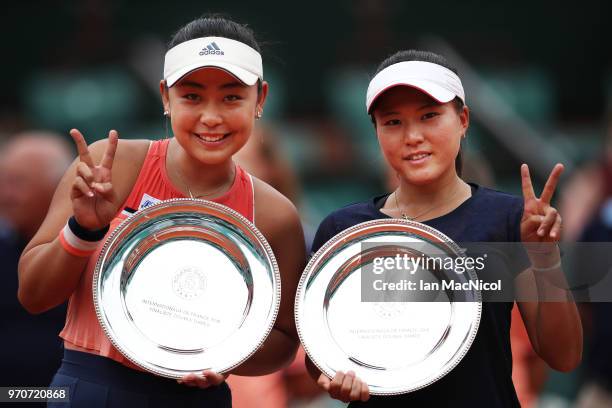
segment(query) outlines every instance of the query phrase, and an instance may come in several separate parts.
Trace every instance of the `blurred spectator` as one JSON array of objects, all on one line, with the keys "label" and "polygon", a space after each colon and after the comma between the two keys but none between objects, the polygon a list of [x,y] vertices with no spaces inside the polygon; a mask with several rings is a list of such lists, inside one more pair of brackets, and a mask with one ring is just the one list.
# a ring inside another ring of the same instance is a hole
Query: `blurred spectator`
[{"label": "blurred spectator", "polygon": [[32,237],[45,217],[54,191],[61,177],[70,163],[73,155],[70,147],[59,135],[43,132],[26,132],[12,137],[0,150],[0,263],[2,267],[0,278],[0,334],[0,360],[2,368],[0,375],[0,386],[47,386],[60,363],[62,352],[62,347],[58,334],[64,324],[65,308],[59,307],[40,315],[32,316],[22,308],[17,298],[18,279],[17,266],[20,254],[27,243]]},{"label": "blurred spectator", "polygon": [[[303,354],[301,348],[290,369],[280,371],[264,376],[252,377],[230,376],[227,381],[232,391],[232,403],[234,408],[244,408],[257,406],[269,408],[285,408],[293,405],[289,400],[304,399],[308,400],[323,393],[306,372]],[[266,182],[290,199],[295,205],[299,206],[299,188],[297,178],[289,162],[285,157],[270,127],[260,124],[245,146],[234,156],[236,161],[248,172]],[[307,245],[312,240],[306,237]]]},{"label": "blurred spectator", "polygon": [[297,207],[299,199],[299,189],[298,180],[294,171],[288,161],[284,156],[272,128],[268,125],[260,125],[255,129],[254,133],[249,139],[246,145],[234,156],[236,161],[248,172],[269,184],[293,202]]},{"label": "blurred spectator", "polygon": [[[601,156],[573,172],[562,193],[560,206],[564,219],[564,237],[566,241],[602,243],[612,241],[612,111],[607,116],[603,150]],[[612,303],[603,303],[593,302],[580,305],[585,323],[585,355],[583,360],[584,382],[579,392],[576,407],[584,408],[612,407],[612,331]],[[607,246],[600,244],[580,244],[574,252],[574,287],[582,290],[575,291],[575,295],[583,296],[586,303],[589,299],[589,287],[600,282],[609,272],[612,265]]]},{"label": "blurred spectator", "polygon": [[[246,144],[234,157],[243,169],[267,183],[286,197],[299,209],[301,189],[297,175],[291,164],[285,155],[275,134],[272,126],[265,124],[260,124],[256,129]],[[308,253],[314,234],[314,226],[309,224],[302,218],[306,244]]]},{"label": "blurred spectator", "polygon": [[[583,306],[590,313],[591,329],[588,337],[588,345],[583,367],[585,379],[576,404],[577,408],[595,408],[612,407],[612,302],[592,302]],[[608,178],[604,187],[605,195],[602,204],[579,238],[580,242],[592,242],[597,243],[612,242],[612,178]],[[604,276],[612,270],[612,261],[606,248],[598,243],[595,247],[587,252],[590,257],[588,261],[578,258],[577,265],[586,265],[590,268],[597,268],[595,274]],[[596,254],[596,259],[593,259],[594,250],[600,247],[603,251]]]},{"label": "blurred spectator", "polygon": [[22,238],[29,241],[38,229],[46,214],[53,194],[57,184],[70,163],[72,158],[72,151],[69,144],[59,136],[52,133],[40,132],[27,132],[14,136],[3,148],[0,161],[0,217]]},{"label": "blurred spectator", "polygon": [[612,197],[612,112],[607,116],[603,150],[602,156],[576,170],[570,177],[561,193],[559,205],[559,211],[563,216],[565,241],[575,241],[588,223],[593,218],[607,198]]}]

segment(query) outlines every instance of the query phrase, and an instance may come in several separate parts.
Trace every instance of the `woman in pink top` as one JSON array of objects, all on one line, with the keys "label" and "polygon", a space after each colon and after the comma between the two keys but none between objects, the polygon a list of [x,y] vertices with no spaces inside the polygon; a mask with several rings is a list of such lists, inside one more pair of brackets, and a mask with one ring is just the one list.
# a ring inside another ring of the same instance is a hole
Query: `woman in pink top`
[{"label": "woman in pink top", "polygon": [[91,272],[105,235],[128,212],[142,208],[157,200],[179,197],[200,197],[226,204],[254,221],[269,242],[276,256],[281,274],[282,288],[280,311],[273,330],[262,347],[247,361],[231,372],[240,375],[261,375],[273,372],[290,363],[298,345],[292,309],[295,290],[305,259],[303,235],[297,211],[290,201],[265,183],[252,177],[233,162],[232,157],[247,141],[253,130],[255,119],[261,117],[269,86],[263,79],[262,63],[258,45],[251,30],[230,20],[214,16],[196,20],[181,28],[172,39],[165,57],[164,78],[159,84],[165,114],[171,122],[174,138],[159,142],[143,140],[118,140],[117,131],[111,130],[108,138],[87,146],[81,133],[75,129],[70,132],[78,148],[79,156],[60,182],[45,220],[37,233],[22,254],[19,267],[19,300],[28,311],[38,314],[70,299],[66,326],[61,334],[65,345],[65,358],[51,385],[70,387],[71,406],[231,406],[231,396],[223,375],[209,371],[189,374],[178,381],[157,377],[137,369],[115,350],[104,335],[93,312],[91,292]]}]

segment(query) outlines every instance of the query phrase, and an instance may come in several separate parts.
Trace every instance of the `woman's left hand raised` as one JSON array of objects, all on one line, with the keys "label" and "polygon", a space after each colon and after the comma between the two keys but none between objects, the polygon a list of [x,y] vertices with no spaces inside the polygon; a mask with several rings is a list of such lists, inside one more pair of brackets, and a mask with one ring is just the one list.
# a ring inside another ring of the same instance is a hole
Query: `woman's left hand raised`
[{"label": "woman's left hand raised", "polygon": [[562,220],[557,210],[550,203],[558,182],[560,176],[564,169],[564,165],[557,163],[553,169],[544,187],[540,198],[536,197],[531,180],[528,166],[524,163],[521,167],[522,185],[522,189],[524,201],[524,210],[520,225],[521,239],[522,242],[545,243],[557,242],[560,240],[562,225]]}]

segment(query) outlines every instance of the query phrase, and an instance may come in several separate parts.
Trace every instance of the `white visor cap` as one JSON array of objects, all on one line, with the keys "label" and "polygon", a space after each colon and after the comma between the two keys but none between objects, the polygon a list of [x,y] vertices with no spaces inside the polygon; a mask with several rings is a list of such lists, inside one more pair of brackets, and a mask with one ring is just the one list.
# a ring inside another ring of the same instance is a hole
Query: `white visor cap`
[{"label": "white visor cap", "polygon": [[381,71],[371,80],[367,90],[366,101],[366,108],[368,113],[371,113],[371,109],[376,99],[387,90],[396,86],[409,86],[417,89],[427,94],[440,103],[446,103],[458,96],[465,104],[465,96],[461,81],[457,75],[452,71],[440,65],[428,62],[420,61],[404,61],[389,66]]},{"label": "white visor cap", "polygon": [[261,56],[256,50],[241,42],[222,37],[203,37],[181,43],[169,50],[165,55],[164,68],[164,77],[167,87],[171,87],[184,76],[197,69],[205,67],[214,67],[222,69],[231,74],[246,85],[254,85],[258,79],[263,79],[263,69]]}]

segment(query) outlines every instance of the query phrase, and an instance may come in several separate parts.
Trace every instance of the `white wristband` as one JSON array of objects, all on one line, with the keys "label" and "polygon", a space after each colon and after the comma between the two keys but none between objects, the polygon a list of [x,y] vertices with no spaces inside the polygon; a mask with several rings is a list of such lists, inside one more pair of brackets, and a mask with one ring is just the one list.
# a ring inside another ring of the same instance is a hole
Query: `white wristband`
[{"label": "white wristband", "polygon": [[549,267],[541,268],[536,267],[532,266],[531,268],[533,271],[538,273],[547,272],[559,269],[561,268],[561,261],[560,259],[557,263]]},{"label": "white wristband", "polygon": [[65,250],[69,253],[76,256],[81,257],[86,257],[91,255],[96,249],[100,241],[88,241],[78,237],[74,233],[71,229],[67,223],[64,228],[60,232],[59,237],[60,243]]}]

